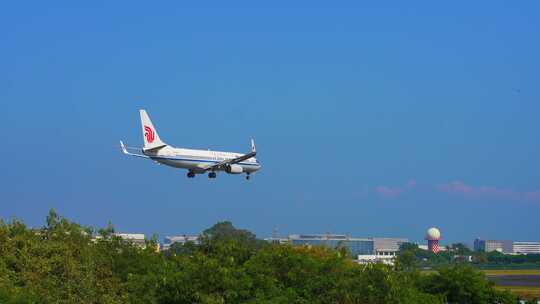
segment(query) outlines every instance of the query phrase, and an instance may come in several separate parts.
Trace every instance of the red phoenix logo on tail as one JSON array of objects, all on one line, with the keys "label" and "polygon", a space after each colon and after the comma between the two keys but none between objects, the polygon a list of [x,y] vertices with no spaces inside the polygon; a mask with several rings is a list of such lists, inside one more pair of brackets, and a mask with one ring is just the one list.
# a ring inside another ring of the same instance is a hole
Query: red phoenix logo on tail
[{"label": "red phoenix logo on tail", "polygon": [[152,143],[154,141],[155,137],[154,130],[153,132],[152,128],[146,125],[144,125],[144,131],[145,129],[144,135],[148,143]]}]

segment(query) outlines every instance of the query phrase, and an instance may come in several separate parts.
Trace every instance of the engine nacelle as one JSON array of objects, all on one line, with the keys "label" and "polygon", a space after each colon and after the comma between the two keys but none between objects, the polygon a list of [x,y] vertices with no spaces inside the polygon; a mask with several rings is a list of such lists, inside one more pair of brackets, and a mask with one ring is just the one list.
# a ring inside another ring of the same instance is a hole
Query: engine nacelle
[{"label": "engine nacelle", "polygon": [[225,167],[227,173],[232,174],[238,174],[243,173],[243,169],[242,166],[234,164],[230,164],[232,165],[227,165],[226,168]]}]

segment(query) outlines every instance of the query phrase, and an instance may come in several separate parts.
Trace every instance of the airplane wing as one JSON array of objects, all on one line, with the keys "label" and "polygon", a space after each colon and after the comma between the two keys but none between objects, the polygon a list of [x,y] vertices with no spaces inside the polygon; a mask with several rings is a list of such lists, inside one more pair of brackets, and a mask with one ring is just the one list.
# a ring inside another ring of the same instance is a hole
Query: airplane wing
[{"label": "airplane wing", "polygon": [[254,157],[256,154],[256,152],[251,152],[249,153],[233,159],[227,159],[215,164],[213,164],[204,168],[205,171],[220,169],[224,169],[226,167],[224,166],[235,164],[243,161],[250,158]]},{"label": "airplane wing", "polygon": [[238,163],[253,157],[256,156],[256,149],[255,144],[253,138],[251,141],[251,152],[243,155],[236,158],[224,160],[218,163],[210,165],[204,168],[205,171],[207,171],[219,169],[223,169],[228,165],[230,165]]},{"label": "airplane wing", "polygon": [[149,158],[149,157],[143,154],[133,153],[128,151],[128,149],[136,149],[138,151],[142,151],[142,149],[139,149],[126,147],[122,141],[120,141],[120,145],[123,153],[127,155],[144,158]]}]

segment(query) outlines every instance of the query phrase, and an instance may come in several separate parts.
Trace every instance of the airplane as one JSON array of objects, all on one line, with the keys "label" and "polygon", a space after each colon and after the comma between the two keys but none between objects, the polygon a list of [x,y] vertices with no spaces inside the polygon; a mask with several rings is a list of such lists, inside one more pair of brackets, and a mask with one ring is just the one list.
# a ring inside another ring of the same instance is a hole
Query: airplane
[{"label": "airplane", "polygon": [[[261,169],[261,165],[256,159],[256,148],[254,140],[251,138],[251,152],[245,154],[230,152],[226,152],[180,148],[174,147],[167,144],[161,140],[146,111],[142,109],[139,109],[144,143],[144,148],[136,148],[128,147],[120,140],[120,145],[123,153],[127,155],[154,160],[155,162],[176,168],[188,169],[187,178],[194,178],[196,174],[203,174],[208,172],[208,177],[211,179],[218,177],[216,172],[221,171],[231,174],[246,174],[246,179],[250,180],[250,175]],[[132,152],[134,149],[136,153]]]}]

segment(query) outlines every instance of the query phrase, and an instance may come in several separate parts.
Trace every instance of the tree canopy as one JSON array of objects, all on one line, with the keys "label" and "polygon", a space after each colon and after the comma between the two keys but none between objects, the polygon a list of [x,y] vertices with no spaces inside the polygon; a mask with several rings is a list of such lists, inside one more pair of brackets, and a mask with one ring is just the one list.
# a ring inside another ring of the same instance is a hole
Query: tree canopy
[{"label": "tree canopy", "polygon": [[81,226],[62,217],[51,210],[43,227],[38,229],[29,228],[19,221],[0,222],[0,303],[322,303],[515,303],[515,298],[509,294],[495,291],[481,273],[464,265],[443,268],[434,275],[420,275],[412,255],[401,255],[394,267],[381,264],[360,265],[339,251],[323,247],[294,247],[289,245],[269,244],[258,239],[249,231],[235,228],[230,222],[221,222],[204,231],[198,244],[173,245],[170,252],[156,252],[151,240],[144,249],[115,236],[113,225],[98,230]]}]

